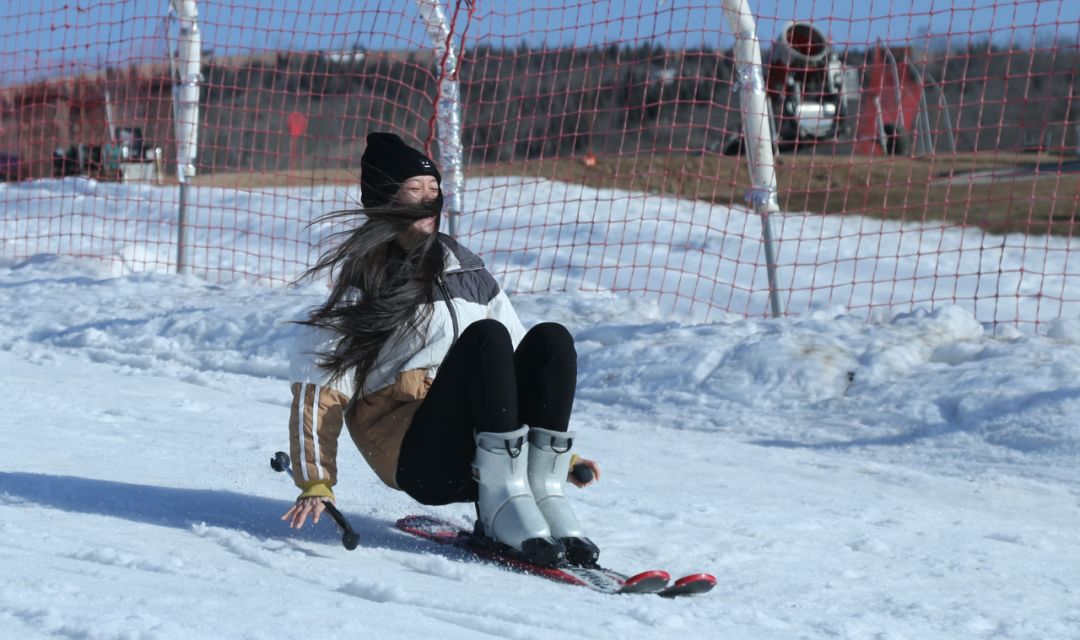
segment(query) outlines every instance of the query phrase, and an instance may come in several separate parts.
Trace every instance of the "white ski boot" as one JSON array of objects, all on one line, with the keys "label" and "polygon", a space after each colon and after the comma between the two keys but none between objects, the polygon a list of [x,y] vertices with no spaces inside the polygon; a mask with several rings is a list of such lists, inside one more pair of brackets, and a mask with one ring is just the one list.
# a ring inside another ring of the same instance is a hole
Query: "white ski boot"
[{"label": "white ski boot", "polygon": [[552,536],[564,545],[567,558],[571,563],[584,566],[596,565],[599,554],[599,548],[585,536],[582,528],[563,492],[563,486],[567,479],[572,456],[573,442],[576,434],[572,432],[562,432],[533,427],[529,432],[528,478],[532,494],[551,531]]},{"label": "white ski boot", "polygon": [[528,427],[524,427],[509,433],[483,432],[476,434],[477,448],[473,466],[479,484],[478,519],[482,534],[511,548],[527,561],[546,566],[553,566],[566,558],[563,544],[552,538],[550,529],[532,495],[527,477],[529,461]]}]

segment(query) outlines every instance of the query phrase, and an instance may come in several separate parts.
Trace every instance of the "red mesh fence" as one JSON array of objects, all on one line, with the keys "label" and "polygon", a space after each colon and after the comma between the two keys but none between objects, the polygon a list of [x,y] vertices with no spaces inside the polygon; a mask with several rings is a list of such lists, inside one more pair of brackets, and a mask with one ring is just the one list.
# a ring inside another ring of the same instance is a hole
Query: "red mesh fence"
[{"label": "red mesh fence", "polygon": [[[959,303],[985,322],[1033,326],[1080,313],[1080,267],[1071,255],[1080,192],[1080,4],[1042,1],[867,3],[750,1],[766,63],[762,72],[775,140],[778,214],[774,214],[779,292],[788,314],[835,305],[869,317],[946,303]],[[507,288],[518,293],[577,290],[643,295],[695,318],[769,313],[761,219],[744,200],[751,183],[741,130],[739,70],[732,54],[734,39],[719,2],[451,1],[442,3],[459,65],[465,173],[465,209],[456,229],[462,241],[482,255]],[[279,284],[291,281],[313,262],[329,229],[308,223],[322,212],[359,206],[359,162],[367,131],[389,130],[438,157],[436,108],[443,65],[414,1],[198,0],[202,47],[197,172],[187,192],[185,265],[202,278]],[[177,183],[174,90],[179,21],[167,0],[40,1],[0,7],[0,254],[15,259],[46,253],[98,258],[124,271],[176,271],[180,190]]]}]

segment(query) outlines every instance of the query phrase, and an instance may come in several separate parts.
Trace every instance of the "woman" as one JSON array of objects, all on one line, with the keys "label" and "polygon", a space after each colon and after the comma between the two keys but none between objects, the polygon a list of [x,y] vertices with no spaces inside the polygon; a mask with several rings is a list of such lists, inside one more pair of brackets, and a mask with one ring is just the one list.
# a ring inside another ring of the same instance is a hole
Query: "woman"
[{"label": "woman", "polygon": [[283,518],[299,529],[310,515],[317,523],[325,501],[334,501],[337,441],[343,425],[382,482],[429,506],[468,501],[477,502],[477,531],[533,562],[551,565],[565,559],[578,564],[595,564],[599,550],[585,535],[562,490],[564,481],[587,486],[568,474],[573,465],[585,465],[598,480],[598,465],[573,455],[574,433],[567,431],[576,384],[576,354],[571,336],[561,324],[543,323],[526,332],[506,296],[478,257],[438,230],[442,205],[441,176],[432,161],[391,133],[371,133],[361,162],[361,183],[364,224],[347,234],[340,246],[324,255],[308,275],[330,270],[335,281],[327,301],[309,314],[292,363],[293,396],[290,437],[295,482],[303,491]]}]

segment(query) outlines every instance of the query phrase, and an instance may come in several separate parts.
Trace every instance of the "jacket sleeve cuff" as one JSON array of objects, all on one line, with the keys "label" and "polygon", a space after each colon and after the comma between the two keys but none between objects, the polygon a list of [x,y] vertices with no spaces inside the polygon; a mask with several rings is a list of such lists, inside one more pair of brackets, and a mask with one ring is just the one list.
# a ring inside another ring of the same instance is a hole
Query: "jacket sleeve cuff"
[{"label": "jacket sleeve cuff", "polygon": [[299,499],[314,497],[334,499],[334,495],[330,486],[327,482],[318,480],[303,483],[300,487],[302,491],[298,498]]}]

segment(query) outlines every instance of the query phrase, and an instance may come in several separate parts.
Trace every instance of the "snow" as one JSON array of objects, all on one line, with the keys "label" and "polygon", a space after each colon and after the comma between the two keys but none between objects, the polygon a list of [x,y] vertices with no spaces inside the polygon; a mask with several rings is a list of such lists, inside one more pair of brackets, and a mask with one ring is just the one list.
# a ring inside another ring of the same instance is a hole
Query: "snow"
[{"label": "snow", "polygon": [[[1066,308],[1060,318],[1018,297],[1016,317],[1043,318],[1045,333],[984,324],[963,304],[870,315],[807,300],[810,311],[779,320],[728,316],[709,318],[647,298],[614,292],[621,267],[633,264],[633,278],[652,278],[644,265],[688,259],[664,248],[673,229],[727,257],[754,250],[750,215],[727,222],[748,227],[741,241],[691,223],[698,206],[638,194],[666,213],[673,226],[653,237],[637,236],[634,254],[568,255],[569,237],[606,230],[565,225],[531,257],[495,249],[516,244],[530,217],[573,220],[576,212],[529,210],[530,188],[596,197],[570,185],[508,183],[485,194],[463,235],[514,288],[572,273],[573,292],[514,296],[523,322],[563,321],[577,337],[580,373],[574,419],[582,453],[601,462],[604,478],[592,488],[568,490],[606,565],[629,571],[662,568],[677,576],[706,570],[720,579],[715,591],[693,600],[608,596],[507,572],[394,531],[392,521],[410,513],[430,513],[469,523],[470,506],[424,507],[381,485],[346,438],[340,452],[339,504],[362,537],[361,547],[349,553],[328,520],[296,533],[279,520],[297,493],[288,479],[269,470],[269,456],[287,446],[289,344],[297,329],[288,323],[326,294],[321,283],[275,288],[118,268],[113,264],[44,255],[0,259],[0,358],[6,411],[0,414],[0,638],[263,638],[267,637],[506,638],[1080,638],[1080,311]],[[1080,299],[1080,283],[1053,239],[1046,250],[1006,251],[992,258],[1004,273],[1021,274],[1024,260],[1057,269],[1065,299]],[[196,199],[206,214],[240,200],[305,207],[309,193],[207,191]],[[24,230],[50,217],[20,193],[0,210],[0,222]],[[843,225],[882,226],[893,222],[786,217],[783,238]],[[164,226],[170,196],[132,187],[87,185],[118,199],[128,187],[159,209],[139,215]],[[938,230],[940,246],[1007,246],[1015,237],[975,237],[968,231]],[[830,252],[870,260],[864,241],[838,233]],[[71,192],[70,180],[3,188]],[[853,308],[882,292],[851,289]],[[134,252],[135,238],[119,237],[113,243]],[[269,233],[250,240],[274,250]],[[509,201],[525,219],[500,212]],[[224,259],[207,247],[208,262]]]},{"label": "snow", "polygon": [[[768,292],[760,217],[746,210],[664,196],[588,187],[525,177],[492,177],[469,180],[465,194],[468,214],[460,222],[459,237],[486,260],[509,291],[652,292],[662,310],[685,322],[723,319],[725,309],[739,317],[768,315]],[[1029,327],[1080,314],[1080,262],[1069,259],[1077,240],[1059,236],[987,235],[974,228],[958,229],[930,223],[912,224],[860,216],[772,215],[777,244],[778,284],[786,309],[796,315],[837,307],[852,315],[875,318],[944,300],[954,300],[983,322],[1014,323]],[[1,185],[0,255],[29,257],[45,253],[101,257],[113,276],[149,271],[175,273],[178,189],[70,178]],[[319,255],[319,241],[342,227],[310,221],[322,213],[359,207],[360,193],[357,187],[320,186],[247,190],[192,186],[187,202],[187,266],[192,273],[213,281],[240,277],[250,282],[280,284],[294,281]]]}]

